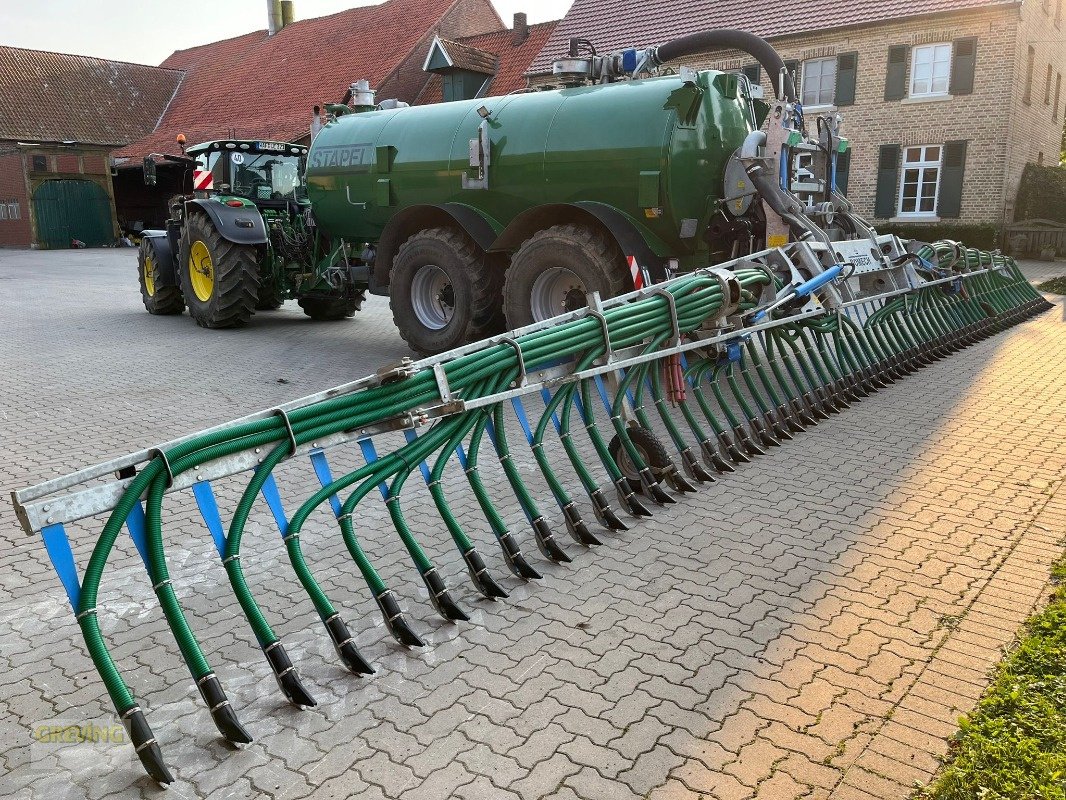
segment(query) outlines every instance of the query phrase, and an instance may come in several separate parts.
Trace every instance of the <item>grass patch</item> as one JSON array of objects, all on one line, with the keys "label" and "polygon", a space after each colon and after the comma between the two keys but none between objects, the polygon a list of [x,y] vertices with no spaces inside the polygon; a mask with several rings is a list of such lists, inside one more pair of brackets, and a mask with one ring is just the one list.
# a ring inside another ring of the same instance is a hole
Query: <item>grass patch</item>
[{"label": "grass patch", "polygon": [[916,797],[925,800],[1066,800],[1066,555],[1051,570],[1056,587],[1049,606],[1028,621],[1017,644],[998,667],[992,684],[972,714],[960,718],[960,729],[953,740],[944,769],[931,785],[918,791]]},{"label": "grass patch", "polygon": [[1038,290],[1049,293],[1062,295],[1066,295],[1066,276],[1061,276],[1045,281],[1037,286]]}]

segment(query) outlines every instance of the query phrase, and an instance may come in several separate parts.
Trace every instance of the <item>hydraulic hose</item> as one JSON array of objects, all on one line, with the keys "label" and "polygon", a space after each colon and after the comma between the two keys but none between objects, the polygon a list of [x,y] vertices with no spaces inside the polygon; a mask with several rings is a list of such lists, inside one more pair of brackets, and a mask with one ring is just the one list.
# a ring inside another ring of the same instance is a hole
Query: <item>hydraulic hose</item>
[{"label": "hydraulic hose", "polygon": [[[748,32],[732,29],[714,29],[684,36],[661,45],[654,49],[654,61],[661,64],[691,55],[702,54],[708,51],[722,49],[739,50],[752,56],[766,71],[773,83],[775,94],[779,99],[795,101],[797,96],[793,82],[779,53],[765,40]],[[777,77],[784,72],[784,95],[780,93],[780,83]]]}]

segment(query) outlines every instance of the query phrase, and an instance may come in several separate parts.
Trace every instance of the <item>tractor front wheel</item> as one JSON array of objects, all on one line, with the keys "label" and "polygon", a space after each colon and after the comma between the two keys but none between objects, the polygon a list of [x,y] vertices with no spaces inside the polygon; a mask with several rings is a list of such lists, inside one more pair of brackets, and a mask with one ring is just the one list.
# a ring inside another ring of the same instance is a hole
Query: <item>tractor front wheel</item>
[{"label": "tractor front wheel", "polygon": [[499,324],[500,289],[498,275],[493,275],[491,259],[471,240],[461,232],[446,228],[433,228],[416,233],[400,247],[393,262],[390,277],[390,302],[395,323],[401,335],[413,350],[423,355],[433,355],[453,349],[495,332]]},{"label": "tractor front wheel", "polygon": [[144,306],[150,314],[161,315],[169,315],[182,314],[186,305],[179,286],[159,286],[159,262],[154,244],[151,238],[145,236],[141,241],[138,256],[139,285]]},{"label": "tractor front wheel", "polygon": [[242,326],[254,313],[259,285],[258,255],[255,247],[235,244],[226,240],[220,235],[206,215],[196,212],[188,216],[179,251],[179,268],[183,293],[191,315],[198,325],[208,328],[221,328]]},{"label": "tractor front wheel", "polygon": [[298,303],[305,315],[316,321],[334,321],[352,317],[360,310],[365,296],[361,290],[352,298],[336,297],[302,297],[298,299]]},{"label": "tractor front wheel", "polygon": [[539,231],[524,242],[512,258],[504,286],[504,309],[508,327],[514,329],[586,307],[586,294],[597,291],[603,300],[625,293],[630,287],[629,278],[621,252],[609,236],[592,228],[574,224],[563,224]]}]

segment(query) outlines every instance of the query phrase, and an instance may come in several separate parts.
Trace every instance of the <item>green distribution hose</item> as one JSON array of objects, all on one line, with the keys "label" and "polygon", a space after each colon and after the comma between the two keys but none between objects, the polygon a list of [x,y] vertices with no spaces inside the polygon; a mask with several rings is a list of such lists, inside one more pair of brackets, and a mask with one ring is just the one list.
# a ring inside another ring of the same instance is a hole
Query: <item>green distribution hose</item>
[{"label": "green distribution hose", "polygon": [[[724,473],[785,439],[924,364],[1036,312],[1043,301],[1009,258],[939,241],[918,251],[914,269],[927,281],[953,277],[953,282],[922,287],[851,312],[792,320],[783,308],[772,313],[773,323],[751,333],[737,332],[738,347],[726,357],[715,347],[690,349],[682,371],[685,392],[672,400],[680,419],[668,407],[661,370],[666,368],[675,336],[689,337],[725,308],[724,286],[716,276],[699,273],[677,278],[649,293],[606,305],[601,317],[587,314],[507,340],[491,341],[440,363],[454,398],[468,402],[499,395],[536,370],[569,361],[573,372],[585,371],[611,352],[642,353],[648,359],[618,373],[608,414],[615,437],[609,446],[597,426],[594,378],[566,381],[547,396],[544,409],[530,432],[531,454],[574,540],[587,547],[601,543],[589,530],[545,451],[545,438],[554,425],[577,481],[605,528],[624,530],[572,436],[572,417],[576,405],[590,447],[614,486],[623,510],[634,516],[650,515],[637,493],[661,504],[675,501],[659,483],[683,492],[695,489],[647,437],[654,425],[645,402],[650,393],[660,423],[689,477],[703,483],[714,479],[705,467]],[[240,560],[241,540],[254,504],[276,467],[300,447],[341,433],[397,420],[447,402],[431,369],[419,368],[372,386],[272,416],[195,436],[153,458],[130,482],[103,527],[85,571],[77,618],[91,656],[148,772],[163,783],[171,780],[155,741],[101,634],[96,608],[100,582],[123,524],[143,497],[149,575],[181,654],[224,736],[235,742],[251,741],[233,712],[185,616],[169,577],[163,543],[163,499],[173,479],[204,464],[258,448],[269,450],[244,489],[227,530],[223,562],[232,590],[287,699],[301,707],[314,704],[248,585]],[[509,568],[521,578],[538,578],[488,494],[478,467],[481,447],[489,440],[543,555],[556,562],[569,561],[522,476],[507,437],[503,400],[486,406],[449,412],[400,448],[330,481],[298,507],[282,534],[289,561],[347,668],[362,675],[374,670],[357,651],[344,621],[311,572],[299,541],[304,524],[316,509],[347,491],[336,517],[339,533],[395,639],[408,646],[423,644],[404,617],[398,601],[362,550],[356,530],[358,505],[381,485],[391,523],[424,582],[433,606],[448,620],[466,619],[403,513],[401,495],[409,476],[431,460],[427,483],[430,496],[479,593],[491,599],[507,594],[490,576],[473,540],[454,514],[441,483],[446,470],[465,442],[467,482]],[[742,293],[733,314],[749,313],[772,276],[763,269],[744,268],[734,271]],[[700,463],[683,431],[693,435]]]}]

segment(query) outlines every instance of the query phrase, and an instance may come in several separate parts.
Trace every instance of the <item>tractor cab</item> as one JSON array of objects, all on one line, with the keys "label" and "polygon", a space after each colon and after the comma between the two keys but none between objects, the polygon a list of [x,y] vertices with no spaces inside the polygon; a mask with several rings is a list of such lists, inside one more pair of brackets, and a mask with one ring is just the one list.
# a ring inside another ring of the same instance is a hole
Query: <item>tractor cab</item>
[{"label": "tractor cab", "polygon": [[211,184],[213,191],[227,195],[245,198],[262,207],[293,202],[308,202],[303,169],[308,147],[282,142],[262,141],[222,140],[203,143],[186,148],[186,157],[195,160],[200,168],[213,174]]}]

